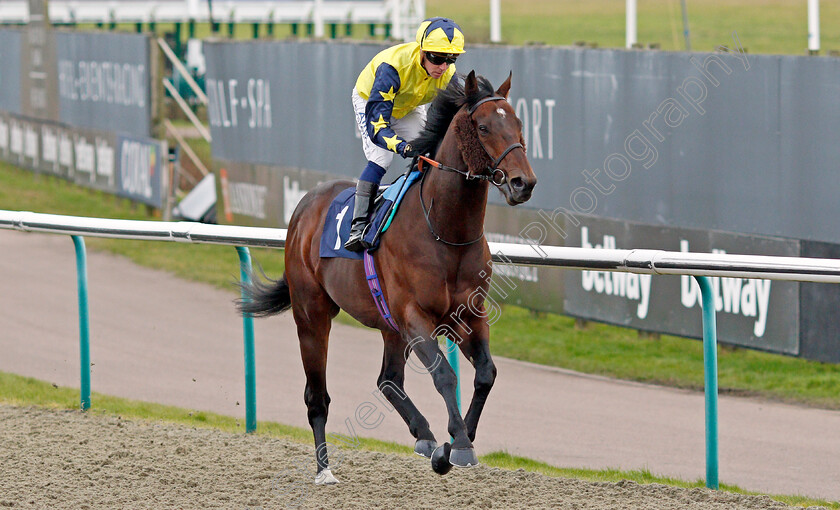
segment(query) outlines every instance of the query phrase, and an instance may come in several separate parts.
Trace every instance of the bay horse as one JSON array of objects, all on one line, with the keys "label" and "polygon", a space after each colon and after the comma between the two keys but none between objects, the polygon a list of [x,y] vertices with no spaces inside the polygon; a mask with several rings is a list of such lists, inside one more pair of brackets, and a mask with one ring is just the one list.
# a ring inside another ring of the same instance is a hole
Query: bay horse
[{"label": "bay horse", "polygon": [[[371,295],[361,260],[319,257],[320,241],[330,203],[343,190],[355,185],[350,181],[332,181],[318,185],[300,200],[289,223],[285,248],[285,273],[279,281],[252,278],[250,284],[242,284],[244,297],[236,303],[241,313],[259,317],[277,314],[291,308],[297,328],[306,381],[304,397],[316,447],[316,484],[338,483],[328,464],[325,429],[330,399],[326,384],[328,338],[332,320],[341,308],[364,325],[381,331],[385,349],[377,386],[402,417],[416,441],[415,452],[432,459],[433,470],[444,475],[452,465],[465,467],[479,464],[473,446],[479,418],[497,374],[490,354],[488,314],[484,307],[491,271],[491,255],[484,234],[484,218],[490,184],[499,189],[509,205],[521,204],[529,199],[537,181],[526,154],[520,121],[508,101],[512,73],[497,90],[473,71],[460,84],[457,78],[439,92],[431,106],[425,128],[412,145],[421,154],[435,154],[431,165],[424,171],[421,182],[410,188],[375,254],[382,290],[398,331],[382,317]],[[426,419],[403,391],[404,372],[410,351],[416,353],[446,404],[451,442],[439,447]],[[475,369],[474,392],[467,414],[462,418],[456,400],[456,375],[439,348],[438,335],[453,339]]]}]

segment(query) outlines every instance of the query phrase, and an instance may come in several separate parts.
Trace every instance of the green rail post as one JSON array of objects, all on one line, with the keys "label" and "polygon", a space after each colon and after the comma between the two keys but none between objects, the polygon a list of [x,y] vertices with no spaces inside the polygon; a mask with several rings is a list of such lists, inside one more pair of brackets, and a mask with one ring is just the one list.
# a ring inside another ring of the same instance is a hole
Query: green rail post
[{"label": "green rail post", "polygon": [[[175,23],[174,38],[174,46],[173,50],[178,57],[179,58],[183,58],[183,33],[182,23]],[[188,38],[193,38],[195,33],[195,21],[190,20],[188,24]]]},{"label": "green rail post", "polygon": [[705,387],[706,446],[706,487],[712,489],[719,489],[718,473],[718,391],[717,346],[715,308],[715,298],[711,284],[708,278],[704,276],[694,276],[701,289],[703,309],[702,311]]},{"label": "green rail post", "polygon": [[83,237],[73,235],[72,238],[74,243],[76,256],[79,319],[80,341],[80,406],[83,411],[89,409],[91,404],[90,387],[90,359],[89,336],[89,324],[87,278],[85,245]]},{"label": "green rail post", "polygon": [[[461,386],[460,369],[459,350],[457,344],[447,337],[446,342],[447,358],[449,363],[456,375],[456,401],[459,412],[461,412]],[[454,437],[450,436],[450,443],[454,441]]]},{"label": "green rail post", "polygon": [[[243,318],[244,344],[245,377],[246,395],[246,433],[255,432],[257,426],[256,409],[255,355],[253,318],[246,314]],[[250,283],[251,261],[249,251],[247,247],[236,247],[240,261],[241,279],[244,284]],[[243,299],[247,299],[246,298],[243,292]]]},{"label": "green rail post", "polygon": [[461,384],[460,371],[459,348],[448,336],[446,340],[448,362],[455,373],[457,381],[456,388],[456,400],[458,407],[460,413],[461,410]]}]

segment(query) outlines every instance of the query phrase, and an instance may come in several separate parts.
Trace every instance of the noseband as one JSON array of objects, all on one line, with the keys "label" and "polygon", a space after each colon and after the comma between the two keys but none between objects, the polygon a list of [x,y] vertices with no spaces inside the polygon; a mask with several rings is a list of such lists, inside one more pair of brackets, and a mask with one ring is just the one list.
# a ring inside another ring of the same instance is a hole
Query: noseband
[{"label": "noseband", "polygon": [[[486,180],[499,188],[507,182],[506,175],[499,165],[510,152],[517,148],[525,149],[521,143],[514,143],[507,147],[498,158],[494,158],[479,137],[477,137],[480,144],[492,161],[492,165],[487,167],[487,173],[477,174],[472,174],[469,169],[465,171],[460,169],[444,165],[436,161],[421,155],[417,162],[418,168],[422,173],[420,188],[420,201],[428,227],[436,240],[450,246],[466,246],[476,243],[484,237],[484,232],[478,237],[470,241],[462,243],[449,242],[440,237],[434,229],[429,218],[433,199],[427,211],[423,198],[422,189],[426,174],[422,166],[424,162],[435,168],[463,175],[468,180]],[[466,111],[470,117],[480,105],[492,101],[507,100],[500,96],[491,96],[479,100]],[[500,180],[495,179],[497,175],[501,176]]]}]

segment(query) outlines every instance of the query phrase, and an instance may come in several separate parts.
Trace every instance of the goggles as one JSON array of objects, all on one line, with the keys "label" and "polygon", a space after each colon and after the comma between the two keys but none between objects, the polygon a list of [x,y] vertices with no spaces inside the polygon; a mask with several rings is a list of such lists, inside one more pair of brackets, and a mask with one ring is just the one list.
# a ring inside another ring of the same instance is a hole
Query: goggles
[{"label": "goggles", "polygon": [[448,54],[440,53],[426,52],[426,57],[428,61],[432,64],[437,66],[445,63],[450,65],[455,63],[458,56],[457,54]]}]

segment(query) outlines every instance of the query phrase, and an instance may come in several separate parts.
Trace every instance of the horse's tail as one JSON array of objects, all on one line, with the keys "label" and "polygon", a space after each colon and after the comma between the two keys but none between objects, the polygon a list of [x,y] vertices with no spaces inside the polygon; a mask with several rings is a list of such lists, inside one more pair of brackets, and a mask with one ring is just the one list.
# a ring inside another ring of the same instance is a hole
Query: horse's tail
[{"label": "horse's tail", "polygon": [[291,299],[290,290],[284,274],[280,279],[275,280],[265,277],[265,279],[259,277],[252,272],[250,276],[250,282],[237,284],[242,291],[243,297],[236,300],[236,309],[243,315],[247,314],[256,317],[266,317],[284,312],[291,307]]}]

